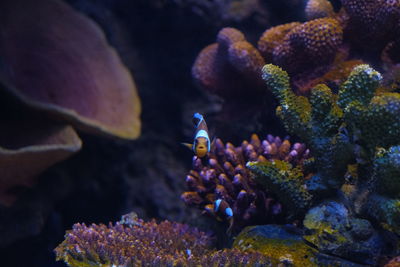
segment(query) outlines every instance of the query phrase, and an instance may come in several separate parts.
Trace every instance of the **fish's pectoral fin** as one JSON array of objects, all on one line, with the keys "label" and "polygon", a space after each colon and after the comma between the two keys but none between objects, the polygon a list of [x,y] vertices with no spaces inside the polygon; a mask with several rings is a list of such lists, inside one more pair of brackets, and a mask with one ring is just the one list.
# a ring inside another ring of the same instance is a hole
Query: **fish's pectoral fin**
[{"label": "fish's pectoral fin", "polygon": [[229,222],[229,226],[226,232],[226,233],[228,236],[232,236],[233,235],[234,225],[234,220],[233,215],[231,218],[230,216],[228,220]]},{"label": "fish's pectoral fin", "polygon": [[185,146],[191,150],[193,150],[193,144],[187,143],[180,143]]},{"label": "fish's pectoral fin", "polygon": [[215,143],[217,138],[215,137],[213,137],[213,138],[210,145],[212,151],[213,147],[214,149]]}]

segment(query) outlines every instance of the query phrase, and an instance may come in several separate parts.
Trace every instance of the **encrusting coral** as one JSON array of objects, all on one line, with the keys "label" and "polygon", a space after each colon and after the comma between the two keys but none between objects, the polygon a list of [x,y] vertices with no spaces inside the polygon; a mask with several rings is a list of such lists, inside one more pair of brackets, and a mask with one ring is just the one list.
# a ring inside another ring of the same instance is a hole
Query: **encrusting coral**
[{"label": "encrusting coral", "polygon": [[[204,163],[197,157],[193,157],[193,168],[187,176],[186,181],[189,191],[182,194],[181,198],[187,205],[200,207],[207,214],[215,217],[220,220],[229,221],[231,229],[235,231],[249,225],[277,222],[286,213],[290,213],[292,205],[288,203],[282,207],[286,212],[282,211],[281,204],[275,201],[270,187],[264,188],[251,177],[250,172],[246,165],[247,161],[267,162],[278,160],[301,169],[303,163],[309,156],[309,151],[304,144],[297,143],[291,144],[289,140],[268,135],[266,140],[261,140],[254,133],[249,141],[243,141],[241,145],[236,147],[229,143],[224,144],[221,140],[217,139],[209,155],[208,161]],[[232,210],[233,217],[225,212],[227,208]]]},{"label": "encrusting coral", "polygon": [[226,249],[218,251],[212,248],[212,237],[207,234],[187,225],[165,221],[158,223],[154,220],[147,222],[136,218],[134,213],[123,216],[121,221],[114,224],[110,223],[108,226],[103,224],[98,225],[94,224],[87,226],[83,224],[75,224],[72,230],[68,231],[64,241],[55,250],[58,260],[63,260],[71,267],[106,266],[207,266],[270,266],[268,258],[257,252],[242,252],[236,249]]},{"label": "encrusting coral", "polygon": [[[288,74],[276,65],[268,64],[263,67],[263,78],[281,104],[276,111],[288,132],[301,138],[312,152],[313,158],[309,166],[313,171],[312,178],[305,180],[294,178],[303,176],[300,171],[277,160],[270,162],[252,162],[247,164],[256,179],[270,187],[274,185],[281,194],[277,194],[279,202],[289,199],[295,206],[296,200],[304,205],[298,208],[303,214],[307,214],[303,225],[311,231],[321,231],[325,224],[327,234],[333,227],[332,238],[322,236],[309,238],[320,250],[344,257],[359,257],[358,255],[370,254],[364,261],[373,263],[383,248],[377,250],[376,245],[383,238],[373,232],[373,228],[369,226],[368,234],[344,233],[346,221],[354,222],[361,230],[371,224],[361,217],[380,223],[385,229],[399,233],[400,217],[399,178],[400,170],[400,119],[398,115],[400,110],[400,93],[376,93],[383,76],[366,64],[355,67],[347,79],[340,88],[338,94],[334,94],[328,86],[321,84],[312,88],[310,98],[295,95],[290,87]],[[342,221],[334,222],[330,218],[329,206],[341,206]],[[371,250],[359,252],[356,246],[362,239],[367,245],[360,246]],[[349,243],[337,239],[340,235],[355,238]],[[339,202],[319,202],[328,198],[335,199]],[[314,230],[315,220],[322,220]],[[308,219],[311,215],[314,219],[313,223]],[[306,213],[312,206],[316,207]],[[337,226],[328,226],[333,223]]]}]

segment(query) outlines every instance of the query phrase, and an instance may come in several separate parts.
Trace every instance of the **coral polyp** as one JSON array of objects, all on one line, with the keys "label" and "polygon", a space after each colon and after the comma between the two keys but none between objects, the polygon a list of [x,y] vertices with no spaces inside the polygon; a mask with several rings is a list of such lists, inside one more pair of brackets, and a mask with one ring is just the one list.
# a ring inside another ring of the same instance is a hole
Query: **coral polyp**
[{"label": "coral polyp", "polygon": [[72,230],[68,231],[65,239],[55,250],[58,260],[63,260],[71,267],[94,266],[124,266],[128,267],[139,266],[248,266],[267,266],[269,260],[258,252],[242,252],[236,249],[228,249],[217,251],[212,248],[213,240],[211,236],[187,225],[165,221],[158,223],[154,220],[147,222],[137,218],[129,219],[133,215],[128,215],[119,222],[107,225],[102,224],[98,225],[94,224],[87,226],[83,224],[75,224]]},{"label": "coral polyp", "polygon": [[[280,159],[290,165],[301,168],[303,161],[309,157],[309,151],[304,144],[296,143],[292,144],[288,139],[283,139],[268,135],[266,140],[260,140],[258,135],[252,134],[250,141],[243,141],[240,146],[236,147],[230,143],[225,144],[219,139],[216,140],[214,147],[209,155],[209,161],[204,163],[197,157],[193,157],[193,168],[187,176],[186,181],[188,187],[188,191],[182,194],[182,198],[185,203],[191,206],[196,206],[202,209],[207,214],[222,220],[230,222],[232,229],[240,229],[244,226],[256,224],[276,222],[282,219],[283,212],[281,204],[276,201],[274,196],[269,192],[269,188],[264,188],[253,179],[248,168],[245,166],[248,161],[267,162]],[[232,216],[226,212],[232,210]]]}]

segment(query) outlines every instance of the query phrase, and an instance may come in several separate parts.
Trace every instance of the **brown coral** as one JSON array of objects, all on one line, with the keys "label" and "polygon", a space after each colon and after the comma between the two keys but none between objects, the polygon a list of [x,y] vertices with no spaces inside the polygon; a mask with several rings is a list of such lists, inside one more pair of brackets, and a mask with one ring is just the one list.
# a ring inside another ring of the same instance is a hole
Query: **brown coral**
[{"label": "brown coral", "polygon": [[343,38],[343,31],[338,21],[331,18],[323,18],[321,19],[316,19],[302,24],[292,29],[285,37],[281,44],[274,49],[273,54],[273,62],[292,74],[296,74],[318,67],[327,65],[332,63],[338,50]]},{"label": "brown coral", "polygon": [[218,34],[217,39],[217,43],[208,46],[202,50],[196,59],[192,69],[192,74],[195,80],[201,87],[210,92],[226,98],[230,98],[242,94],[245,89],[248,94],[249,90],[259,91],[262,86],[261,76],[261,68],[265,62],[259,52],[249,43],[245,39],[244,35],[239,31],[233,28],[224,28]]},{"label": "brown coral", "polygon": [[311,20],[319,18],[329,17],[334,15],[334,10],[332,4],[327,0],[308,0],[308,1],[305,8],[305,13],[307,20]]},{"label": "brown coral", "polygon": [[297,92],[302,95],[307,95],[312,88],[319,84],[327,84],[332,88],[338,90],[340,85],[345,81],[355,66],[365,63],[361,60],[354,59],[352,60],[346,60],[347,56],[341,53],[338,53],[333,63],[329,68],[323,68],[322,73],[318,73],[318,69],[307,79],[298,79],[293,81],[293,85],[297,88]]},{"label": "brown coral", "polygon": [[281,44],[286,35],[295,27],[300,25],[302,23],[296,22],[291,22],[293,23],[289,23],[276,26],[268,29],[263,33],[258,42],[258,48],[260,52],[266,61],[267,62],[271,62],[273,57],[272,57],[274,49]]},{"label": "brown coral", "polygon": [[[287,139],[282,140],[278,137],[268,136],[266,140],[261,141],[257,135],[252,135],[250,142],[246,141],[242,142],[241,146],[236,147],[229,143],[225,144],[219,139],[216,140],[215,145],[210,154],[209,159],[207,164],[203,164],[199,158],[194,157],[193,162],[193,168],[187,176],[186,181],[189,191],[183,193],[181,197],[186,204],[199,207],[206,213],[222,220],[230,221],[231,229],[240,229],[244,226],[254,224],[260,224],[274,221],[280,217],[281,211],[281,205],[275,201],[271,195],[263,190],[252,178],[249,171],[245,166],[248,161],[264,161],[276,159],[284,160],[294,165],[302,164],[303,160],[308,157],[309,152],[303,144],[296,143],[292,145]],[[231,209],[233,216],[229,216],[226,209]]]}]

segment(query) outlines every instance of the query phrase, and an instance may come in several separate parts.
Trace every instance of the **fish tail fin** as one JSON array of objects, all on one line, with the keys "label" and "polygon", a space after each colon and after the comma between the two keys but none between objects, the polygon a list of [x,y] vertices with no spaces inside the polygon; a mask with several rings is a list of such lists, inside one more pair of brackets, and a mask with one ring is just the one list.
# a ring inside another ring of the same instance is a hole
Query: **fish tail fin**
[{"label": "fish tail fin", "polygon": [[193,123],[197,126],[198,126],[200,122],[204,119],[202,115],[201,114],[196,112],[195,114],[194,112],[193,119]]},{"label": "fish tail fin", "polygon": [[180,143],[185,146],[191,150],[193,150],[193,144],[187,143]]}]

